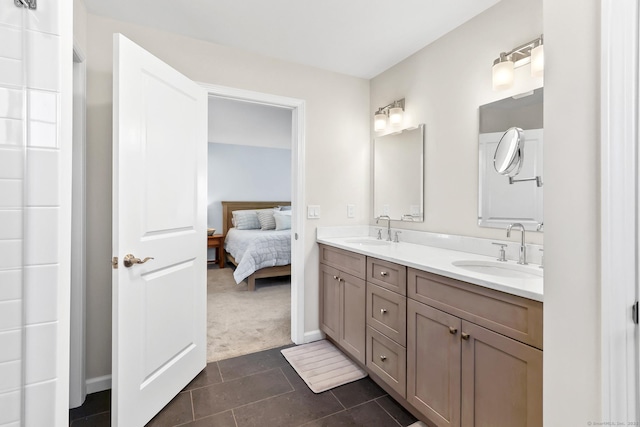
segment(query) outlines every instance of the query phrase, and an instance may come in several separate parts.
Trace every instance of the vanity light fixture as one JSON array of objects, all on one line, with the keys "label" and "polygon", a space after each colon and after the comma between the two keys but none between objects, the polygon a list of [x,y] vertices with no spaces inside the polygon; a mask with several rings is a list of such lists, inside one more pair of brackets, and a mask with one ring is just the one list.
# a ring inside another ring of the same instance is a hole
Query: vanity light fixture
[{"label": "vanity light fixture", "polygon": [[494,90],[500,90],[510,88],[514,81],[514,69],[531,63],[531,77],[542,77],[544,69],[543,35],[529,42],[519,46],[508,52],[502,52],[494,62],[492,69],[492,81]]},{"label": "vanity light fixture", "polygon": [[397,126],[402,123],[405,104],[405,100],[403,97],[402,99],[394,101],[386,106],[378,108],[374,116],[374,131],[379,132],[385,130],[387,126],[387,121],[393,126]]}]

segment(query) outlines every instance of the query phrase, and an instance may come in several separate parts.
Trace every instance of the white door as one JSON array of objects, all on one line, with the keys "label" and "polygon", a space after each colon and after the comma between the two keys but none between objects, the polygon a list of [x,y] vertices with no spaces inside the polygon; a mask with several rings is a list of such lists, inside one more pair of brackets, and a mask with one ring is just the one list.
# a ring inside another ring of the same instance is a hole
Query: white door
[{"label": "white door", "polygon": [[[206,366],[206,253],[207,95],[204,89],[120,34],[114,36],[113,191],[113,256],[118,258],[118,266],[113,271],[112,378],[112,425],[122,427],[144,425]],[[152,256],[146,263],[128,266],[125,257],[128,253],[141,260]]]}]

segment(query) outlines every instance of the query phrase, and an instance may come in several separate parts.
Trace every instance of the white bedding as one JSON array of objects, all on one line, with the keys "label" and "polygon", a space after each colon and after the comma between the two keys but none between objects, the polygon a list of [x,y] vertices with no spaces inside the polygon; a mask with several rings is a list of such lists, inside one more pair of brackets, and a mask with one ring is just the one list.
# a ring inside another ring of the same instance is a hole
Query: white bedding
[{"label": "white bedding", "polygon": [[230,228],[227,233],[224,246],[226,251],[232,255],[238,264],[234,274],[234,278],[238,284],[256,271],[265,267],[280,266],[291,264],[291,230],[238,230],[235,228]]}]

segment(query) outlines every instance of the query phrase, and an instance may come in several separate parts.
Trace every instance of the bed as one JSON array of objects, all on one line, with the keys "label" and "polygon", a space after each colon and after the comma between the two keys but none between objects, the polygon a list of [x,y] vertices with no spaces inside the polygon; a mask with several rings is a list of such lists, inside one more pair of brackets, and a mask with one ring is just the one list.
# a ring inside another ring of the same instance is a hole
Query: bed
[{"label": "bed", "polygon": [[[225,259],[236,267],[234,277],[237,283],[247,280],[249,291],[255,291],[255,279],[284,276],[291,274],[291,230],[237,230],[232,223],[233,212],[240,210],[257,210],[273,208],[277,206],[291,206],[290,202],[273,201],[259,202],[237,201],[222,201],[223,233],[225,237],[224,250]],[[273,259],[265,253],[265,249],[273,254]]]}]

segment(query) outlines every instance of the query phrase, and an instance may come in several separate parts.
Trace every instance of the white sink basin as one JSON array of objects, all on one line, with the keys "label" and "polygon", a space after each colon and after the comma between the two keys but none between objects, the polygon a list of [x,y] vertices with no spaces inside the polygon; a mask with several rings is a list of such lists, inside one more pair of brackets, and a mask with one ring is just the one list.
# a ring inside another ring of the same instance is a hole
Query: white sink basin
[{"label": "white sink basin", "polygon": [[363,245],[366,246],[386,246],[392,243],[384,240],[380,240],[368,238],[355,238],[353,239],[346,240],[346,243]]},{"label": "white sink basin", "polygon": [[536,266],[528,266],[516,264],[512,262],[487,261],[473,260],[461,260],[452,262],[453,265],[467,270],[473,272],[496,276],[502,277],[528,279],[543,277],[543,271]]}]

